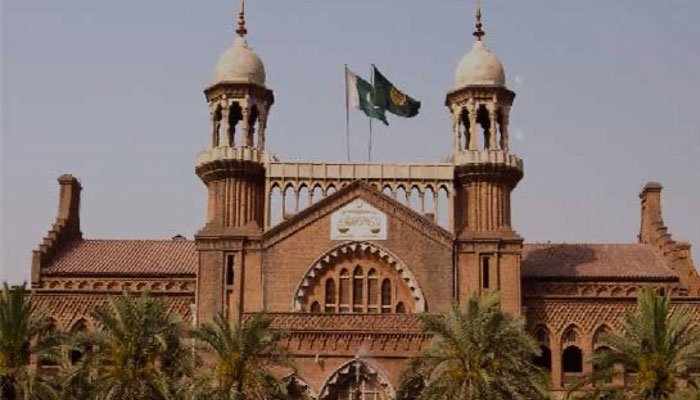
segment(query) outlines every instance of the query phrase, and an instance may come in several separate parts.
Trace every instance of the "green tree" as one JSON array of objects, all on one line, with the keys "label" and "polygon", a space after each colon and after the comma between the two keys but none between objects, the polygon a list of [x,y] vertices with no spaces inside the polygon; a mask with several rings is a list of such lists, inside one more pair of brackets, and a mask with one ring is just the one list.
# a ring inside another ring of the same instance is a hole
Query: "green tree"
[{"label": "green tree", "polygon": [[56,359],[56,342],[51,330],[51,324],[46,314],[35,309],[25,289],[26,285],[10,287],[4,282],[0,296],[0,398],[4,399],[43,400],[55,398],[56,394],[48,382],[32,373],[30,363],[31,354],[36,354],[38,360]]},{"label": "green tree", "polygon": [[182,387],[187,385],[192,366],[192,354],[181,340],[183,334],[180,321],[168,314],[165,302],[144,292],[140,297],[133,297],[126,292],[120,297],[110,297],[106,306],[94,310],[93,316],[100,330],[72,335],[65,354],[78,350],[81,356],[76,364],[66,357],[63,366],[61,387],[62,397],[68,399],[82,399],[87,398],[117,400],[148,399],[159,400],[182,399],[186,392]]},{"label": "green tree", "polygon": [[472,400],[509,399],[540,399],[545,397],[545,375],[529,361],[539,352],[539,345],[525,332],[523,318],[504,313],[500,309],[499,294],[491,293],[481,297],[473,295],[469,300],[463,313],[456,304],[445,315],[426,315],[422,317],[425,332],[434,336],[433,343],[419,356],[410,361],[401,381],[398,398],[423,400],[458,399]]},{"label": "green tree", "polygon": [[280,343],[284,333],[271,327],[271,320],[260,312],[239,323],[231,324],[221,315],[217,315],[212,323],[206,323],[192,333],[195,338],[207,347],[209,359],[214,371],[214,381],[210,393],[210,398],[225,400],[286,398],[285,383],[274,375],[272,368],[294,368],[291,356]]},{"label": "green tree", "polygon": [[[626,315],[624,325],[619,333],[609,333],[602,336],[601,341],[607,350],[595,355],[593,360],[595,373],[570,388],[570,392],[581,389],[583,385],[594,384],[599,397],[593,397],[589,394],[578,397],[599,398],[617,398],[652,400],[669,399],[676,391],[678,377],[686,379],[692,387],[698,387],[698,381],[688,372],[700,370],[700,328],[692,323],[690,312],[688,307],[676,307],[671,311],[671,296],[660,296],[650,288],[645,288],[638,297],[637,310]],[[608,383],[614,375],[616,365],[628,372],[636,373],[635,384],[623,387],[613,387]]]}]

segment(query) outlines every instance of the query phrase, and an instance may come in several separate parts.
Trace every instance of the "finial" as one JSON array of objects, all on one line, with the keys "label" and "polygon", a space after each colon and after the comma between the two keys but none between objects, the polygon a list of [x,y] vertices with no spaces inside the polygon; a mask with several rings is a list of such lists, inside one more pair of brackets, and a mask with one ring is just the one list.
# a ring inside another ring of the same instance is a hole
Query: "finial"
[{"label": "finial", "polygon": [[473,32],[473,36],[477,37],[477,41],[481,41],[483,36],[485,35],[485,33],[482,29],[482,24],[481,20],[482,14],[480,5],[480,1],[477,0],[476,11],[476,18],[475,31]]},{"label": "finial", "polygon": [[237,26],[236,32],[239,36],[243,37],[247,34],[247,30],[245,26],[245,4],[244,0],[240,0],[240,6],[238,16],[238,28]]}]

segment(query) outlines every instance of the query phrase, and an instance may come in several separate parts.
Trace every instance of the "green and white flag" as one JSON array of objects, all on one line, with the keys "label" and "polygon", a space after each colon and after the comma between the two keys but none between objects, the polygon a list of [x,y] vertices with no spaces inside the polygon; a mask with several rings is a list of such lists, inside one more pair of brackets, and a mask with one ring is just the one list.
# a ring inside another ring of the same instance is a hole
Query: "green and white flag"
[{"label": "green and white flag", "polygon": [[388,125],[385,113],[385,109],[381,107],[377,107],[373,102],[373,89],[372,85],[346,68],[346,100],[348,106],[357,109],[362,110],[368,117],[377,119]]}]

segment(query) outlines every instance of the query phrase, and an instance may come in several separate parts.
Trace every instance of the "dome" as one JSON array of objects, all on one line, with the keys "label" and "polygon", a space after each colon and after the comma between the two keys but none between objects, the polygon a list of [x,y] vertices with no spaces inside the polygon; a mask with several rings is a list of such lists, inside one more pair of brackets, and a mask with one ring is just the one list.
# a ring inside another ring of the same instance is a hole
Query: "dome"
[{"label": "dome", "polygon": [[214,69],[214,83],[229,82],[236,82],[253,83],[264,86],[266,76],[264,66],[260,58],[248,45],[244,37],[240,36],[235,39],[234,44],[221,55]]},{"label": "dome", "polygon": [[482,85],[505,86],[505,75],[503,65],[495,54],[489,50],[481,40],[476,40],[471,51],[461,59],[455,73],[455,88],[460,88],[470,85]]}]

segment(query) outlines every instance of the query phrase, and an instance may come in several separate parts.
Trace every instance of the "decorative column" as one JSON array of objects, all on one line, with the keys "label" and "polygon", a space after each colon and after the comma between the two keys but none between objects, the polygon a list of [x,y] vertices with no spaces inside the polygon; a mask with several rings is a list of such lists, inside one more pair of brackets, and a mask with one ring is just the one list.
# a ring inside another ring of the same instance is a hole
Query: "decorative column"
[{"label": "decorative column", "polygon": [[434,188],[433,193],[433,207],[434,217],[435,221],[438,221],[438,193],[439,189],[435,190]]},{"label": "decorative column", "polygon": [[467,106],[469,122],[469,126],[468,133],[469,150],[478,150],[477,132],[476,113],[477,108],[474,102],[470,98],[470,100]]},{"label": "decorative column", "polygon": [[260,113],[259,119],[258,136],[258,148],[262,153],[265,149],[265,135],[266,129],[267,113],[268,112],[264,111]]},{"label": "decorative column", "polygon": [[224,107],[222,108],[221,113],[222,117],[221,122],[221,128],[219,136],[219,147],[228,147],[233,142],[232,137],[233,133],[229,122],[230,108],[230,103],[226,102]]},{"label": "decorative column", "polygon": [[242,145],[245,147],[251,147],[252,145],[249,134],[249,122],[250,110],[248,102],[246,102],[241,104],[241,108],[242,118],[241,122],[242,124],[242,128],[241,130],[243,141]]},{"label": "decorative column", "polygon": [[454,137],[454,152],[456,153],[462,151],[462,142],[460,130],[460,117],[462,108],[455,106],[452,110],[452,125]]},{"label": "decorative column", "polygon": [[500,127],[500,136],[501,144],[500,142],[501,149],[505,151],[509,151],[509,132],[508,128],[509,124],[509,117],[510,107],[504,107],[502,110],[502,117]]},{"label": "decorative column", "polygon": [[562,352],[561,345],[560,341],[556,340],[551,340],[551,358],[552,364],[551,377],[552,385],[553,389],[562,389]]},{"label": "decorative column", "polygon": [[498,130],[496,114],[496,109],[495,104],[491,104],[488,108],[490,125],[489,130],[489,142],[487,146],[488,150],[497,150],[497,138]]},{"label": "decorative column", "polygon": [[218,138],[220,131],[220,122],[217,118],[216,113],[217,115],[217,105],[213,104],[210,108],[210,116],[212,125],[211,126],[212,131],[211,132],[211,147],[218,147]]}]

